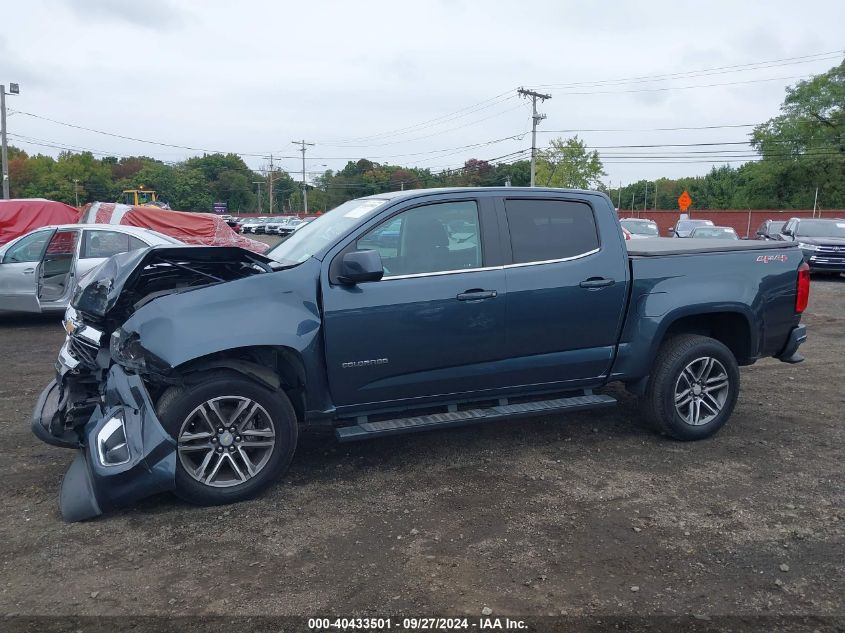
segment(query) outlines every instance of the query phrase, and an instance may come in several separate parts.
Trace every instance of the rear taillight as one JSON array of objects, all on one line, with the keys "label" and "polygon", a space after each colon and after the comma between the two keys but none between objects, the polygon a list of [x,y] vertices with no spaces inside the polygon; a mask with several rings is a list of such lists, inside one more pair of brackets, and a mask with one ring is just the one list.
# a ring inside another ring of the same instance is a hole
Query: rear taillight
[{"label": "rear taillight", "polygon": [[802,262],[798,269],[797,288],[795,307],[796,313],[800,314],[806,309],[809,300],[810,284],[810,270],[807,262]]}]

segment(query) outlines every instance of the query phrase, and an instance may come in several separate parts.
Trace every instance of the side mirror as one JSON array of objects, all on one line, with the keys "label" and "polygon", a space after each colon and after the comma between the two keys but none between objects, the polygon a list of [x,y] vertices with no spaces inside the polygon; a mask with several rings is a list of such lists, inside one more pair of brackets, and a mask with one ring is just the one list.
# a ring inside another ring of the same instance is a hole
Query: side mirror
[{"label": "side mirror", "polygon": [[341,283],[352,285],[362,282],[377,281],[381,279],[384,274],[384,270],[380,255],[377,250],[361,250],[347,253],[343,256],[340,273],[338,279]]}]

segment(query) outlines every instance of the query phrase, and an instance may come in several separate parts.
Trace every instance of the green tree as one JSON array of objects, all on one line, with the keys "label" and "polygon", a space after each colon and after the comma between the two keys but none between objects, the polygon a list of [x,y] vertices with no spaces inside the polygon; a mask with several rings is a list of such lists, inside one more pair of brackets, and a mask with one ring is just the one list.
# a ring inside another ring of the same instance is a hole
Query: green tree
[{"label": "green tree", "polygon": [[601,183],[601,177],[608,175],[604,171],[602,162],[597,151],[589,152],[581,139],[576,136],[566,139],[552,139],[549,149],[538,153],[535,182],[541,186],[587,189],[598,187]]},{"label": "green tree", "polygon": [[750,141],[763,157],[758,165],[746,167],[748,177],[746,196],[749,202],[766,206],[791,208],[812,206],[817,186],[823,206],[832,207],[845,206],[845,61],[826,72],[787,88],[787,93],[781,108],[781,114],[756,127]]}]

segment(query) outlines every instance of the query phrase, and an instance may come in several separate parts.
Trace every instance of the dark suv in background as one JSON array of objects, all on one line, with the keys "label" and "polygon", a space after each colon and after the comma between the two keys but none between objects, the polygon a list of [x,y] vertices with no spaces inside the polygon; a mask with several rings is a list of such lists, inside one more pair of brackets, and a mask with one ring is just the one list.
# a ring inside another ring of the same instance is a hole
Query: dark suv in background
[{"label": "dark suv in background", "polygon": [[797,242],[811,271],[837,274],[845,272],[845,219],[815,219],[791,218],[782,229],[779,239]]}]

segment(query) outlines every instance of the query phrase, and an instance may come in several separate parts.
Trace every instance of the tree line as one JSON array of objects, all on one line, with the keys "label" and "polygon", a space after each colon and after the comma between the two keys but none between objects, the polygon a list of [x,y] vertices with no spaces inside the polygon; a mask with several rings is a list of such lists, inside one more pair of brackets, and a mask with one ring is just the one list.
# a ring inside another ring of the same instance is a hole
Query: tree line
[{"label": "tree line", "polygon": [[[819,208],[845,208],[845,61],[829,71],[789,87],[779,115],[755,127],[749,141],[761,158],[735,167],[728,164],[713,168],[704,176],[636,182],[616,189],[602,181],[606,176],[599,152],[589,150],[579,137],[554,139],[537,157],[536,184],[540,186],[590,188],[606,192],[621,209],[675,209],[680,192],[688,190],[696,208],[784,209],[813,207],[818,189]],[[8,149],[11,197],[43,197],[68,203],[118,200],[123,190],[141,187],[152,189],[175,209],[210,212],[214,202],[226,202],[231,213],[268,213],[271,194],[276,212],[302,210],[301,183],[283,170],[251,169],[237,154],[205,154],[171,164],[146,156],[96,157],[90,152],[61,152],[56,158],[41,154],[31,155],[13,146]],[[349,162],[342,170],[327,170],[308,183],[309,210],[326,210],[352,198],[398,190],[450,186],[529,186],[530,170],[528,159],[494,162],[471,158],[460,168],[443,171],[379,163],[364,159]]]}]

